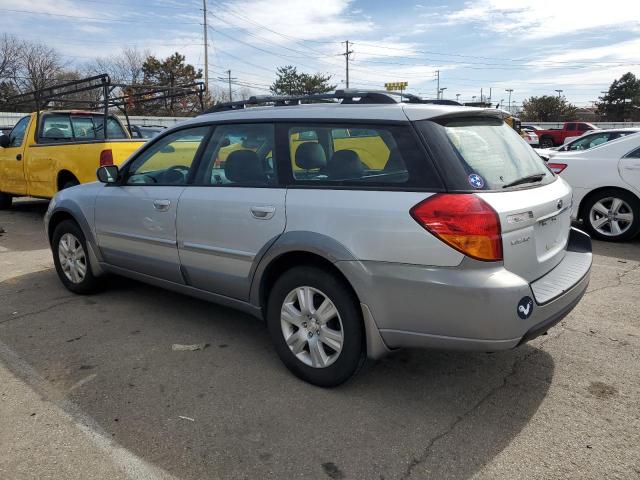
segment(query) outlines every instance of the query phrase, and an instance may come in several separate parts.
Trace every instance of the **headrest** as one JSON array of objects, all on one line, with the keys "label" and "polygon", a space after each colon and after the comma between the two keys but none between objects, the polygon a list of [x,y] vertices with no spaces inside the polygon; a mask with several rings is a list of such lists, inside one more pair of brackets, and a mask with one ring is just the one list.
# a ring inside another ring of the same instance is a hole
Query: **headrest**
[{"label": "headrest", "polygon": [[352,150],[339,150],[334,153],[331,160],[328,165],[327,170],[328,178],[336,180],[358,178],[362,177],[364,172],[364,168],[357,153]]},{"label": "headrest", "polygon": [[262,165],[257,154],[250,150],[238,150],[230,153],[226,160],[224,168],[225,176],[229,181],[239,183],[265,183],[266,177]]},{"label": "headrest", "polygon": [[325,152],[323,148],[319,143],[311,142],[307,142],[298,146],[295,156],[295,162],[297,166],[305,170],[317,169],[327,167],[327,161]]}]

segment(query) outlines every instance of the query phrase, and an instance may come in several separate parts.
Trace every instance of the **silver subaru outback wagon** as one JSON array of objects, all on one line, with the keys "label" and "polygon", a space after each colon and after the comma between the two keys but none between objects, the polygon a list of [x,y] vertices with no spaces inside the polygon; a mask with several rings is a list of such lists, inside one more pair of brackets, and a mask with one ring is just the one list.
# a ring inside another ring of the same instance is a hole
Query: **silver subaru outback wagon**
[{"label": "silver subaru outback wagon", "polygon": [[376,359],[401,346],[491,351],[511,349],[547,331],[573,309],[587,289],[592,259],[590,237],[571,227],[572,192],[568,184],[554,174],[496,111],[438,104],[381,93],[341,91],[323,98],[325,103],[286,105],[294,102],[264,99],[273,106],[239,108],[247,105],[230,104],[169,129],[142,147],[123,166],[102,166],[98,171],[99,181],[64,190],[52,200],[45,219],[58,277],[69,290],[82,295],[94,291],[105,273],[122,275],[245,311],[265,320],[277,354],[294,374],[315,385],[336,386],[353,376],[368,358]]}]

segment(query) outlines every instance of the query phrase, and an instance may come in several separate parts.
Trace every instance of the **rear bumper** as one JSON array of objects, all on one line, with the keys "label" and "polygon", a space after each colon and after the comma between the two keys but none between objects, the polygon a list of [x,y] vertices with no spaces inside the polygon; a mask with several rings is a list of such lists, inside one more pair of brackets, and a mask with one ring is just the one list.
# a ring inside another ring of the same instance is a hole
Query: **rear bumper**
[{"label": "rear bumper", "polygon": [[[382,339],[388,348],[410,347],[492,351],[509,349],[536,337],[561,320],[574,308],[586,291],[589,281],[591,262],[591,245],[589,236],[576,229],[572,229],[566,256],[559,265],[536,282],[530,283],[505,269],[501,264],[490,266],[467,258],[456,268],[434,268],[412,265],[375,262],[338,262],[337,265],[351,281],[362,303],[367,306]],[[527,319],[518,317],[518,304],[525,296],[534,299],[533,310]],[[548,277],[555,281],[562,278],[564,282],[552,293],[547,287],[543,296],[535,287],[544,284]]]}]

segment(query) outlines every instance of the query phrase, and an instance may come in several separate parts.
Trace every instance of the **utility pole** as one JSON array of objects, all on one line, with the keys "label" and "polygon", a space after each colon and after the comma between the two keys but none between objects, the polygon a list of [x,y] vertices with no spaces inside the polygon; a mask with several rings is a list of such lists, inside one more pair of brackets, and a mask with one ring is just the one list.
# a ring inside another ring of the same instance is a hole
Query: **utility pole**
[{"label": "utility pole", "polygon": [[483,102],[483,89],[481,86],[480,95],[480,102]]},{"label": "utility pole", "polygon": [[207,13],[207,0],[203,0],[204,37],[204,56],[205,92],[209,92],[209,81],[208,58],[208,36]]},{"label": "utility pole", "polygon": [[512,89],[506,89],[505,91],[509,93],[508,102],[508,110],[510,114],[511,112],[511,95],[514,90]]},{"label": "utility pole", "polygon": [[347,41],[343,42],[345,45],[345,53],[341,55],[345,55],[346,67],[346,88],[349,88],[349,64],[350,54],[353,53],[353,50],[349,50],[349,40],[345,40]]},{"label": "utility pole", "polygon": [[217,77],[217,79],[221,81],[228,82],[228,84],[229,102],[233,101],[232,94],[232,82],[237,79],[235,77],[231,77],[231,70],[228,70],[224,72],[228,75],[225,77]]},{"label": "utility pole", "polygon": [[440,97],[440,86],[439,88],[440,82],[440,74],[439,70],[436,70],[437,82],[437,99],[441,98]]}]

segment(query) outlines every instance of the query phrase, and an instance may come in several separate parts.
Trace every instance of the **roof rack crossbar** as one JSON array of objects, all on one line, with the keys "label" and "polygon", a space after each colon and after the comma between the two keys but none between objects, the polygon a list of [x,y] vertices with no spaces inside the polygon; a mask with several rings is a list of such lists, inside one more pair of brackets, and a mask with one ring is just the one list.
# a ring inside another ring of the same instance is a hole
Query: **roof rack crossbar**
[{"label": "roof rack crossbar", "polygon": [[419,97],[407,93],[376,90],[346,89],[341,89],[331,93],[300,95],[268,95],[252,96],[245,100],[220,103],[202,113],[210,113],[240,109],[244,109],[248,106],[252,106],[273,104],[275,106],[281,106],[298,105],[304,102],[316,102],[321,103],[328,102],[335,103],[334,100],[340,100],[344,104],[391,104],[403,101],[418,103],[422,101]]}]

